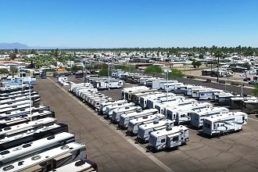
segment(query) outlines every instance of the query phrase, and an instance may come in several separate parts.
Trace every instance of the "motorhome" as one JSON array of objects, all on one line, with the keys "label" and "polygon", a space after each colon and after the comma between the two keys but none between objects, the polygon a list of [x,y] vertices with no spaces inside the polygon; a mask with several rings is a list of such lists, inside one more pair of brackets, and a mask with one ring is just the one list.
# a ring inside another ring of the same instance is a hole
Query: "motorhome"
[{"label": "motorhome", "polygon": [[247,122],[248,117],[246,113],[240,112],[228,112],[230,113],[225,113],[208,117],[203,120],[203,124],[202,133],[207,134],[205,135],[211,136],[220,135],[226,133],[234,132],[242,130],[243,124],[244,126]]},{"label": "motorhome", "polygon": [[193,110],[187,114],[190,116],[191,121],[191,125],[197,128],[199,128],[203,126],[203,120],[208,117],[214,115],[216,115],[224,113],[228,113],[229,111],[230,110],[224,107],[208,107],[210,108],[201,109],[197,109]]},{"label": "motorhome", "polygon": [[[80,144],[75,142],[74,142],[69,143],[61,145],[56,146],[58,147],[51,148],[42,152],[25,157],[14,162],[3,165],[0,167],[0,171],[16,172],[19,171],[47,171],[54,170],[55,172],[55,169],[70,163],[81,159],[85,159],[86,155],[86,150],[85,145]],[[74,169],[72,170],[67,170],[69,171],[62,170],[62,172],[68,172],[76,170]]]},{"label": "motorhome", "polygon": [[143,110],[142,112],[135,112],[127,114],[123,114],[121,115],[119,123],[119,127],[123,128],[127,128],[130,120],[136,118],[147,116],[155,114],[158,112],[157,109],[145,109],[147,110]]},{"label": "motorhome", "polygon": [[62,132],[54,135],[28,143],[23,144],[16,147],[11,148],[0,152],[0,166],[2,166],[8,163],[10,163],[22,158],[24,158],[31,155],[35,155],[45,151],[46,150],[59,146],[61,144],[65,145],[64,144],[72,142],[75,140],[74,135],[66,132]]},{"label": "motorhome", "polygon": [[152,123],[154,121],[158,121],[162,119],[165,119],[165,116],[162,114],[152,114],[154,115],[145,116],[137,118],[130,120],[128,126],[127,131],[131,134],[136,135],[138,132],[139,126],[145,124]]},{"label": "motorhome", "polygon": [[51,135],[63,132],[68,132],[68,127],[66,124],[58,123],[60,124],[53,123],[42,127],[33,127],[28,130],[24,132],[20,132],[14,133],[10,135],[0,138],[0,151],[26,143],[37,140],[42,138],[47,137]]},{"label": "motorhome", "polygon": [[139,141],[146,142],[149,140],[150,134],[152,131],[156,131],[159,130],[164,129],[168,126],[173,126],[174,122],[174,121],[167,119],[163,119],[161,120],[155,120],[151,123],[143,124],[139,126],[137,138]]},{"label": "motorhome", "polygon": [[128,107],[119,108],[114,110],[112,115],[111,120],[113,123],[116,123],[120,121],[120,118],[122,114],[126,114],[136,112],[141,112],[142,110],[143,109],[139,106],[128,106],[130,107],[126,106]]},{"label": "motorhome", "polygon": [[168,149],[173,148],[186,144],[189,140],[189,129],[186,127],[181,125],[179,126],[174,126],[172,127],[170,126],[165,129],[160,130],[151,132],[150,134],[149,143],[149,147],[154,150],[157,151],[164,149]]}]

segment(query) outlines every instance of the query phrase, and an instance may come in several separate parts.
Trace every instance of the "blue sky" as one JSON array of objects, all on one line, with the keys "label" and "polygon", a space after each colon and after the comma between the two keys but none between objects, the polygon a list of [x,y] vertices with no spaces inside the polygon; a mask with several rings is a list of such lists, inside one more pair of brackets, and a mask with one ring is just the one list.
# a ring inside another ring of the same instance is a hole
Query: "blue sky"
[{"label": "blue sky", "polygon": [[109,47],[161,47],[184,46],[235,46],[239,45],[248,46],[254,46],[258,47],[258,0],[0,0],[0,42],[20,42],[33,46],[56,47],[82,47],[86,48]]}]

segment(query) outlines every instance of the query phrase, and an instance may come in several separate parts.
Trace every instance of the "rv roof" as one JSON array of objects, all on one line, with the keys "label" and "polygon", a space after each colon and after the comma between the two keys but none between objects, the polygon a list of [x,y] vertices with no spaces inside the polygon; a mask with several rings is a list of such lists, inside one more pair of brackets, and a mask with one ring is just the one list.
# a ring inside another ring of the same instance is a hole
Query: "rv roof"
[{"label": "rv roof", "polygon": [[173,126],[170,130],[164,129],[156,131],[151,132],[151,136],[152,135],[156,137],[162,136],[164,135],[173,134],[179,132],[183,130],[187,130],[188,128],[184,126],[180,125],[178,126]]}]

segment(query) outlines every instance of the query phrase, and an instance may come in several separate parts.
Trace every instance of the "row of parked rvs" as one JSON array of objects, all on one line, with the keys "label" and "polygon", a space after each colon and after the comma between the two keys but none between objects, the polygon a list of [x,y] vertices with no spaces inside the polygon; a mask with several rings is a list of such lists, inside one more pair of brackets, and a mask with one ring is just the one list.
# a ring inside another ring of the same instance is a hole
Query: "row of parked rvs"
[{"label": "row of parked rvs", "polygon": [[153,89],[143,86],[136,86],[138,87],[124,88],[122,91],[122,98],[134,103],[140,106],[144,109],[155,109],[160,113],[164,115],[166,119],[173,121],[175,125],[188,124],[198,129],[202,128],[201,131],[202,133],[207,135],[212,136],[220,134],[228,133],[241,130],[243,125],[247,123],[247,114],[242,112],[230,112],[228,108],[222,107],[214,107],[211,103],[207,102],[198,102],[197,100],[175,94],[176,93],[158,92],[157,90]]},{"label": "row of parked rvs", "polygon": [[[101,115],[107,119],[109,119],[113,124],[117,124],[120,129],[126,129],[128,134],[132,135],[136,135],[139,141],[144,142],[148,142],[150,138],[152,142],[149,142],[149,148],[155,150],[160,150],[166,148],[172,148],[177,147],[186,143],[189,139],[189,132],[187,128],[181,125],[179,126],[174,126],[174,121],[167,119],[165,115],[160,113],[156,108],[148,109],[144,109],[139,105],[137,105],[133,102],[129,102],[124,99],[115,101],[110,98],[98,93],[96,89],[94,89],[92,85],[88,83],[86,84],[82,83],[80,84],[72,84],[70,90],[71,93],[95,109]],[[166,133],[170,135],[167,144],[164,144],[163,138]],[[151,132],[162,130],[162,134],[155,134]],[[91,96],[94,97],[94,101],[91,100]],[[158,138],[155,140],[156,136]],[[159,141],[162,140],[162,142]]]},{"label": "row of parked rvs", "polygon": [[124,82],[122,80],[116,79],[109,77],[96,77],[88,76],[86,79],[87,82],[92,84],[94,88],[98,88],[96,89],[101,90],[113,89],[122,88],[124,84]]},{"label": "row of parked rvs", "polygon": [[68,133],[68,126],[62,123],[58,123],[55,117],[55,113],[48,107],[40,104],[40,97],[37,92],[29,89],[16,89],[15,91],[11,90],[6,90],[0,92],[0,152],[0,171],[6,172],[35,171],[60,171],[64,172],[83,171],[97,171],[97,167],[95,163],[88,160],[87,157],[85,145],[76,142],[74,134]]}]

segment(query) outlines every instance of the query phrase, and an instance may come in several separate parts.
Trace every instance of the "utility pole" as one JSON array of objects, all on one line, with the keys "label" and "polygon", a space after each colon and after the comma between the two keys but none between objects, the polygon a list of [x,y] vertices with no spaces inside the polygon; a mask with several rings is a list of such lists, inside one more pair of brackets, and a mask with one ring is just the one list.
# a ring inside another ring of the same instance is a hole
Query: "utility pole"
[{"label": "utility pole", "polygon": [[218,54],[218,56],[217,59],[218,57],[217,61],[218,65],[217,66],[217,84],[219,81],[219,68],[220,58]]},{"label": "utility pole", "polygon": [[108,63],[108,90],[110,90],[110,63]]}]

